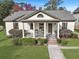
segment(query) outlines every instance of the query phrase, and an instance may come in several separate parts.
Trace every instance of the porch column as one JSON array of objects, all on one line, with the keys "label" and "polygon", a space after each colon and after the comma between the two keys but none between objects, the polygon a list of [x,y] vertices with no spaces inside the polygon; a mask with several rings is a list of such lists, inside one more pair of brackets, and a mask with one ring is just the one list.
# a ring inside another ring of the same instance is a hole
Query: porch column
[{"label": "porch column", "polygon": [[57,23],[57,38],[59,38],[59,23]]},{"label": "porch column", "polygon": [[24,34],[24,22],[23,24],[23,28],[22,32],[23,38],[25,37]]},{"label": "porch column", "polygon": [[35,23],[33,21],[33,38],[35,38]]},{"label": "porch column", "polygon": [[44,38],[46,38],[46,22],[44,22]]}]

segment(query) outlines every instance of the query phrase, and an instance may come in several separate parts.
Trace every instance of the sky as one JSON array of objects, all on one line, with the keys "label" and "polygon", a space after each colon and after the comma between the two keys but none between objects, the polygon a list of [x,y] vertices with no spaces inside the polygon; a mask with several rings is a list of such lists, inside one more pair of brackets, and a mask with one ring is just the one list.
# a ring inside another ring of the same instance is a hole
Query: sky
[{"label": "sky", "polygon": [[[73,12],[78,6],[79,8],[79,0],[64,0],[64,2],[60,5],[58,6],[66,7],[67,10]],[[13,0],[17,3],[18,3],[22,2],[30,4],[37,7],[37,8],[42,7],[44,7],[42,6],[50,0]]]}]

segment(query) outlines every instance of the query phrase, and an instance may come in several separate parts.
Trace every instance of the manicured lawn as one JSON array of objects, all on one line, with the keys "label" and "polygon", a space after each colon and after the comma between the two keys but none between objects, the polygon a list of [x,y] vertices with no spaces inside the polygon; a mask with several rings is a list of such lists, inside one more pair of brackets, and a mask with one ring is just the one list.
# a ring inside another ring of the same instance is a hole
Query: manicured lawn
[{"label": "manicured lawn", "polygon": [[[64,46],[79,46],[79,39],[69,38],[71,39],[64,39],[60,40],[62,41],[60,44],[64,42],[66,41],[68,43]],[[62,44],[62,45],[63,45],[64,44]]]},{"label": "manicured lawn", "polygon": [[79,33],[79,29],[75,29],[76,32]]},{"label": "manicured lawn", "polygon": [[12,39],[11,38],[7,38],[4,33],[5,32],[0,32],[0,59],[49,59],[48,55],[48,51],[46,46],[14,46],[12,43]]},{"label": "manicured lawn", "polygon": [[79,39],[69,39],[68,42],[67,46],[79,46]]},{"label": "manicured lawn", "polygon": [[66,58],[67,59],[79,59],[79,49],[64,49],[62,50]]}]

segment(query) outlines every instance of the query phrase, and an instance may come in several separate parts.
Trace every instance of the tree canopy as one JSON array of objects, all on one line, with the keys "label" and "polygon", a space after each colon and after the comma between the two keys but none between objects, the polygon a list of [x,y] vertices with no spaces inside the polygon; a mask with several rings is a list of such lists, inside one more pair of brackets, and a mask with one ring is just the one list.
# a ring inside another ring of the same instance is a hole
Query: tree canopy
[{"label": "tree canopy", "polygon": [[15,3],[11,0],[0,0],[0,25],[3,25],[3,18],[4,18],[10,14],[10,11],[12,7],[14,4]]},{"label": "tree canopy", "polygon": [[47,2],[44,6],[46,7],[45,10],[56,10],[58,6],[59,5],[64,2],[62,1],[64,0],[51,0]]}]

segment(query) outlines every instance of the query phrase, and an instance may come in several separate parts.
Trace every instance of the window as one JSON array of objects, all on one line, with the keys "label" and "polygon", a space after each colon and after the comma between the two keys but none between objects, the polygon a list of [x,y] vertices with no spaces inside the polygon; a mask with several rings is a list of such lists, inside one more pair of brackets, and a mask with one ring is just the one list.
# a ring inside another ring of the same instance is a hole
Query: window
[{"label": "window", "polygon": [[14,29],[18,29],[18,23],[13,23],[13,25]]},{"label": "window", "polygon": [[43,18],[43,16],[44,15],[40,14],[36,17],[41,18]]},{"label": "window", "polygon": [[30,29],[33,29],[33,23],[30,23]]},{"label": "window", "polygon": [[62,23],[62,29],[67,29],[67,23]]}]

